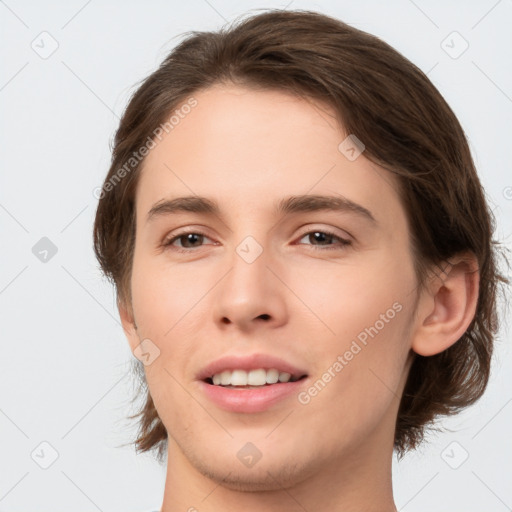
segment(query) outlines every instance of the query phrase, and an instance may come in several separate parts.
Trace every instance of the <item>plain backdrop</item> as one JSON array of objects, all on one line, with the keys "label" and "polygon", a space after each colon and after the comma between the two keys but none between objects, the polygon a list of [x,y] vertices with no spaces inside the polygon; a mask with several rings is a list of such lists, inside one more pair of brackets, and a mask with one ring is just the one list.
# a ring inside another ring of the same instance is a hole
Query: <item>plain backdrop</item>
[{"label": "plain backdrop", "polygon": [[[161,507],[165,470],[149,455],[137,455],[128,444],[135,434],[135,426],[126,420],[134,388],[128,369],[133,358],[120,325],[112,287],[102,278],[92,251],[92,227],[97,201],[92,191],[102,183],[110,162],[110,142],[135,84],[152,72],[187,30],[214,30],[252,9],[279,8],[315,10],[329,14],[385,40],[425,71],[456,113],[468,137],[474,158],[498,223],[496,238],[510,247],[512,228],[511,128],[512,124],[512,0],[452,1],[397,0],[389,1],[250,1],[218,0],[158,1],[82,0],[46,2],[5,0],[0,2],[0,106],[1,143],[0,220],[1,232],[0,279],[1,350],[0,355],[0,512],[52,512],[67,511],[140,512]],[[503,329],[498,341],[490,384],[484,398],[461,415],[439,423],[449,431],[429,437],[427,445],[394,465],[394,489],[398,510],[409,512],[503,512],[512,508],[512,366],[509,331]]]}]

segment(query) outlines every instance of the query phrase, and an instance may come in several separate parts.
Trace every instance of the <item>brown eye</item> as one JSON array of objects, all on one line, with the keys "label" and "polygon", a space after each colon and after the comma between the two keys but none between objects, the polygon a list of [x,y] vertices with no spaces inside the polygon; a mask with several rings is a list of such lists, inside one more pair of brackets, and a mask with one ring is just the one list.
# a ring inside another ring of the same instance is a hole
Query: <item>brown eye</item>
[{"label": "brown eye", "polygon": [[[180,252],[191,252],[194,248],[201,247],[203,244],[204,239],[210,239],[205,235],[198,232],[187,232],[178,234],[166,240],[163,244],[164,247],[179,251]],[[180,241],[180,245],[175,245],[176,241]]]},{"label": "brown eye", "polygon": [[[310,245],[315,246],[321,250],[324,249],[339,249],[352,243],[348,240],[344,239],[329,231],[314,230],[303,234],[300,240],[301,240],[307,237],[309,241],[314,242],[319,242],[318,244],[314,243]],[[333,241],[337,241],[339,242],[336,244],[329,243]]]}]

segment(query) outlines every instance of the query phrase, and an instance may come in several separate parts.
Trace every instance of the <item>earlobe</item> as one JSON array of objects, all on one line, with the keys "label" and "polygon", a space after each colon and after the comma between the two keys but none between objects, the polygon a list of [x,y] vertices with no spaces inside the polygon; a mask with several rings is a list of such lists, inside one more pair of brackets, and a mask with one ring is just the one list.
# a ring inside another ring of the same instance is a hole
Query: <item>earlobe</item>
[{"label": "earlobe", "polygon": [[431,278],[429,283],[422,292],[423,296],[418,303],[417,323],[411,346],[412,350],[421,356],[431,356],[442,352],[459,340],[471,323],[475,315],[478,300],[479,288],[479,277],[478,264],[474,255],[465,253],[450,259],[449,264],[440,269],[441,271]]}]

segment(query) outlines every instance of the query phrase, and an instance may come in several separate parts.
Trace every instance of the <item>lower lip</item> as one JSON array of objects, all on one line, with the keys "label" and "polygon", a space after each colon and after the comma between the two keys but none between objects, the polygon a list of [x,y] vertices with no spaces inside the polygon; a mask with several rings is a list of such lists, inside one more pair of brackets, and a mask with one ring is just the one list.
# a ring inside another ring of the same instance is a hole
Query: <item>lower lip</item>
[{"label": "lower lip", "polygon": [[279,383],[260,387],[262,388],[244,389],[238,389],[228,388],[218,385],[209,384],[203,381],[199,382],[201,389],[209,399],[219,407],[230,412],[251,413],[262,412],[293,394],[298,394],[299,390],[308,378],[304,378],[294,382]]}]

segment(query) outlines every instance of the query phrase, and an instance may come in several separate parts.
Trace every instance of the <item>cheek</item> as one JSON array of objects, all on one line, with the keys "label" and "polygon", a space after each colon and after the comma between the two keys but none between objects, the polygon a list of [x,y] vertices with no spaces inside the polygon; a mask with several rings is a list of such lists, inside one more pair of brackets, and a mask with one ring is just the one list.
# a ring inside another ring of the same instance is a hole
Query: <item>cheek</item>
[{"label": "cheek", "polygon": [[[293,270],[287,276],[288,282],[296,295],[303,299],[308,309],[305,315],[290,314],[293,322],[303,323],[311,318],[318,330],[319,342],[322,338],[322,349],[329,347],[340,351],[353,340],[358,339],[363,343],[371,339],[389,338],[387,345],[396,341],[396,337],[391,335],[393,331],[402,329],[402,320],[409,315],[408,306],[413,300],[416,281],[411,262],[407,260],[398,261],[390,252],[381,251],[372,255],[328,265],[324,262],[310,263],[307,269]],[[304,306],[300,302],[295,306],[291,302],[291,307],[302,310]]]},{"label": "cheek", "polygon": [[207,301],[201,300],[212,284],[197,272],[166,264],[164,256],[156,258],[140,256],[135,254],[132,279],[133,304],[141,334],[150,338],[160,339],[166,343],[178,333],[181,340],[184,336],[186,331],[190,333],[197,332],[197,317]]},{"label": "cheek", "polygon": [[156,407],[161,417],[165,419],[167,412],[175,410],[177,406],[184,408],[190,398],[179,384],[183,382],[187,362],[194,359],[197,348],[191,342],[197,335],[201,326],[198,321],[204,313],[205,301],[200,300],[205,292],[200,281],[192,279],[190,275],[175,268],[168,268],[142,257],[135,257],[132,275],[132,297],[139,337],[143,339],[149,339],[159,348],[159,356],[145,369],[147,382]]},{"label": "cheek", "polygon": [[[383,324],[374,322],[368,327],[360,327],[364,312],[359,312],[360,319],[356,322],[353,318],[349,318],[351,325],[338,324],[342,333],[352,331],[348,335],[340,334],[335,341],[321,347],[315,357],[322,362],[321,366],[316,365],[317,371],[311,385],[299,399],[301,408],[295,418],[302,428],[312,432],[325,432],[325,425],[336,425],[336,429],[325,435],[324,442],[327,451],[338,452],[350,445],[360,446],[378,430],[393,430],[402,391],[401,384],[404,373],[404,366],[407,358],[408,312],[405,308],[395,313],[394,318]],[[367,313],[367,319],[371,318],[373,314]]]},{"label": "cheek", "polygon": [[[309,347],[310,360],[314,366],[315,376],[320,380],[308,396],[319,405],[318,414],[327,409],[336,410],[342,422],[360,419],[367,415],[382,413],[394,397],[394,392],[400,394],[399,387],[409,349],[409,333],[416,280],[412,266],[403,261],[399,262],[380,254],[376,261],[357,267],[343,268],[324,276],[320,272],[316,274],[317,282],[325,284],[316,287],[304,285],[301,293],[306,293],[306,286],[311,290],[307,293],[308,305],[321,320],[315,343]],[[350,406],[350,418],[345,417],[347,410],[345,406]]]}]

